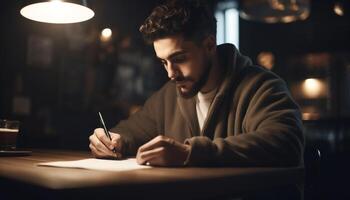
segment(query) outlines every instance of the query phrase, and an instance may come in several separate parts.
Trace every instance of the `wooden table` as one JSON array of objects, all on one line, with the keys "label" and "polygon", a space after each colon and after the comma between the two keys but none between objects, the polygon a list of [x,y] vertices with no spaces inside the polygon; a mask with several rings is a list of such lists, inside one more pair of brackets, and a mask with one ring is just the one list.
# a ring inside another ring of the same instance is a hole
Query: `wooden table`
[{"label": "wooden table", "polygon": [[98,199],[168,199],[196,199],[200,198],[211,199],[215,199],[219,197],[238,196],[256,193],[286,186],[294,186],[303,182],[304,173],[304,169],[299,167],[293,168],[272,168],[266,167],[252,168],[223,167],[215,168],[154,168],[120,172],[102,171],[79,169],[58,168],[37,166],[37,163],[42,162],[83,159],[92,157],[88,152],[64,151],[42,150],[33,150],[32,156],[12,157],[0,157],[0,199],[13,199],[26,197],[32,199]]}]

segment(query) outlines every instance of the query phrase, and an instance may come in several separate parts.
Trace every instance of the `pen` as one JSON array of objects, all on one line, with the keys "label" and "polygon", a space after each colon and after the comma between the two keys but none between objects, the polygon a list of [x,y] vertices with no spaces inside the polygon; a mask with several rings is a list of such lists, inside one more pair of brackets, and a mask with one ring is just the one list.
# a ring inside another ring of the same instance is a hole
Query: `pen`
[{"label": "pen", "polygon": [[[107,129],[104,121],[102,116],[100,112],[98,112],[101,124],[102,124],[104,131],[107,137],[111,140],[112,140],[112,139]],[[113,149],[113,152],[116,153],[116,151],[117,150]]]}]

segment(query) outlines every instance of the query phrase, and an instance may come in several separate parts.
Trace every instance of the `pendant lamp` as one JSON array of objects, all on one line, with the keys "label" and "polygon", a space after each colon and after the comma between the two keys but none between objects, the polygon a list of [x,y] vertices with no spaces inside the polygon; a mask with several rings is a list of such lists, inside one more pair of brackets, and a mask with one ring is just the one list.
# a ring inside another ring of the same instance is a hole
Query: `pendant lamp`
[{"label": "pendant lamp", "polygon": [[268,23],[287,23],[292,22],[298,20],[305,20],[309,16],[310,12],[310,0],[242,0],[241,3],[240,15],[243,19]]},{"label": "pendant lamp", "polygon": [[25,17],[32,20],[40,22],[58,24],[65,24],[81,22],[91,19],[94,15],[94,11],[87,7],[86,0],[80,1],[76,1],[52,0],[50,1],[42,1],[31,4],[24,7],[20,10],[20,14]]}]

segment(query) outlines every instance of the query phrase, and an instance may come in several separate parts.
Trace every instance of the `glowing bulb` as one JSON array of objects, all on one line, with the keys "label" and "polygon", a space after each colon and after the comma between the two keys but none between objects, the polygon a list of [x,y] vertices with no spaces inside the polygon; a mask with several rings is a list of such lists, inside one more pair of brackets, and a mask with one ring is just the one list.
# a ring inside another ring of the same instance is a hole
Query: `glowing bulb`
[{"label": "glowing bulb", "polygon": [[273,68],[274,64],[274,62],[275,58],[273,53],[271,52],[262,52],[260,53],[259,53],[257,58],[258,62],[258,63],[266,68],[271,70]]},{"label": "glowing bulb", "polygon": [[325,87],[323,82],[318,79],[310,78],[305,80],[302,86],[302,89],[305,96],[309,98],[316,98],[321,96],[325,91]]},{"label": "glowing bulb", "polygon": [[101,35],[100,37],[101,41],[105,42],[110,40],[112,35],[112,30],[110,28],[106,28],[101,31]]},{"label": "glowing bulb", "polygon": [[85,21],[90,19],[94,16],[94,12],[90,9],[84,6],[72,3],[64,2],[57,0],[52,1],[48,2],[37,3],[26,6],[20,10],[21,15],[29,19],[36,21],[50,23],[58,24],[75,23]]},{"label": "glowing bulb", "polygon": [[342,16],[344,15],[344,10],[343,6],[339,3],[336,3],[334,6],[334,11],[337,15]]},{"label": "glowing bulb", "polygon": [[112,32],[110,28],[106,28],[104,29],[103,29],[101,33],[103,37],[108,38],[110,38],[112,34]]}]

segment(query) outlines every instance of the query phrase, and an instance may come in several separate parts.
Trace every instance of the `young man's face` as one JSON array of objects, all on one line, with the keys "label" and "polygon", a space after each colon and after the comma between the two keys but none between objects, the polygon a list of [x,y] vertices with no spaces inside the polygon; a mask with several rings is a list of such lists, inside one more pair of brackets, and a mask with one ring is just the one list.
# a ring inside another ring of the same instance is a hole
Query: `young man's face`
[{"label": "young man's face", "polygon": [[175,82],[180,92],[183,97],[192,97],[198,93],[207,82],[210,71],[212,64],[212,60],[209,54],[205,44],[199,45],[192,41],[186,40],[180,35],[176,35],[160,39],[154,41],[153,43],[156,54],[164,66],[166,70],[171,81]]}]

